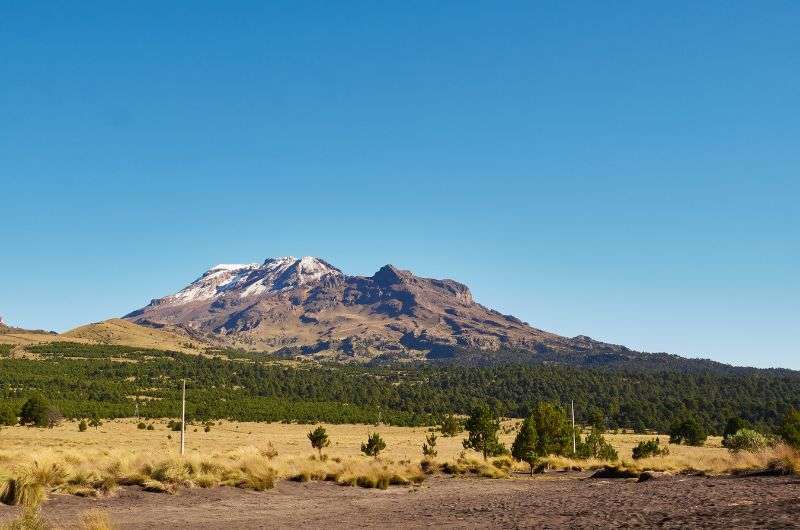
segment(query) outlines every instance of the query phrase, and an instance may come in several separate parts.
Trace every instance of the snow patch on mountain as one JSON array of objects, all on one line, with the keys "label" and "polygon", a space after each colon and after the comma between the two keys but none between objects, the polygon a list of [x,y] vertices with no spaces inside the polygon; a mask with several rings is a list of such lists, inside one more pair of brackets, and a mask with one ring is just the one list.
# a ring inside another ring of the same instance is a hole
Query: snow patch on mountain
[{"label": "snow patch on mountain", "polygon": [[292,256],[287,257],[269,258],[262,264],[220,264],[213,267],[192,283],[177,293],[162,299],[161,303],[179,305],[197,301],[207,300],[236,291],[243,298],[316,284],[328,277],[343,277],[341,271],[322,260],[311,256],[305,256],[299,259]]}]

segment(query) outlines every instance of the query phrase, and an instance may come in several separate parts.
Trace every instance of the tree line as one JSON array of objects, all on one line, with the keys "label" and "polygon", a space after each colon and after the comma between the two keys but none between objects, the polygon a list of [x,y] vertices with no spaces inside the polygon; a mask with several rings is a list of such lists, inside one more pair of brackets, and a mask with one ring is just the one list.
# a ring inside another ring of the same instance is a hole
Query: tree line
[{"label": "tree line", "polygon": [[616,368],[510,364],[493,366],[415,365],[367,366],[306,363],[282,364],[267,356],[250,355],[205,357],[166,351],[117,346],[53,343],[27,347],[41,359],[0,358],[0,406],[16,410],[35,392],[41,392],[66,418],[131,417],[138,411],[142,417],[171,417],[179,410],[178,380],[189,380],[187,412],[195,420],[282,421],[346,423],[384,423],[398,425],[433,425],[449,414],[468,414],[483,403],[497,416],[525,418],[533,414],[541,401],[564,404],[575,401],[577,422],[589,425],[595,417],[602,416],[605,428],[668,432],[676,422],[692,416],[711,433],[722,434],[727,418],[738,416],[761,431],[772,431],[792,408],[800,408],[800,376],[796,372],[745,370],[732,373],[694,373]]}]

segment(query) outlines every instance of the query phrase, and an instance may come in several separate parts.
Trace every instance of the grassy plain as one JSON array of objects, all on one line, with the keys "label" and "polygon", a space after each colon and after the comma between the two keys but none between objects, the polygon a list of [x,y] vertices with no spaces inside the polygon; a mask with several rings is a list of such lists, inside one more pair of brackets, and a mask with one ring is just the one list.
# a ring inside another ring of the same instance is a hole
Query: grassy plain
[{"label": "grassy plain", "polygon": [[[179,447],[179,433],[168,429],[166,420],[151,421],[155,430],[141,430],[133,418],[103,422],[98,429],[91,428],[80,433],[76,422],[66,422],[52,429],[20,427],[5,427],[0,430],[0,460],[13,454],[21,455],[78,453],[85,454],[100,454],[123,453],[168,457],[177,455]],[[186,446],[187,455],[211,456],[228,453],[250,447],[259,449],[272,446],[278,454],[277,460],[307,457],[314,454],[306,435],[315,426],[277,423],[254,423],[221,421],[214,424],[209,432],[205,432],[202,425],[188,426]],[[362,458],[360,447],[370,433],[378,432],[387,444],[381,458],[389,461],[418,461],[422,458],[421,447],[429,428],[359,425],[326,425],[331,445],[324,451],[332,457]],[[641,464],[652,468],[677,471],[688,468],[714,473],[722,473],[742,465],[742,457],[733,455],[721,446],[721,439],[712,436],[703,447],[669,445],[671,455],[643,460]],[[606,438],[617,450],[622,461],[632,462],[631,451],[638,442],[655,436],[607,433]],[[438,461],[453,461],[463,452],[463,434],[453,437],[437,437]],[[515,435],[513,428],[515,421],[505,422],[501,440],[509,448]],[[555,465],[573,465],[565,459],[552,459]],[[602,463],[589,461],[574,465],[598,466]],[[667,444],[668,436],[660,435],[661,444]],[[477,457],[476,453],[468,451],[467,456]]]}]

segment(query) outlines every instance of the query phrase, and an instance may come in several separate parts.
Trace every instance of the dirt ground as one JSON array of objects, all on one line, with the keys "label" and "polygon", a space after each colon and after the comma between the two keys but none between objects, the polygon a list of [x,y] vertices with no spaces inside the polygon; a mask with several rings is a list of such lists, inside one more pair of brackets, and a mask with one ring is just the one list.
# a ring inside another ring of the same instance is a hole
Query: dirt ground
[{"label": "dirt ground", "polygon": [[[316,482],[307,483],[279,482],[275,489],[262,493],[229,488],[183,490],[176,495],[143,492],[137,488],[124,488],[112,498],[84,499],[72,496],[54,496],[43,505],[42,512],[49,522],[61,528],[75,527],[82,513],[90,509],[104,510],[117,528],[282,528],[286,527],[369,528],[454,528],[458,527],[535,528],[659,527],[672,528],[800,528],[800,479],[793,477],[670,477],[641,483],[620,479],[590,479],[579,473],[554,473],[532,479],[520,476],[503,480],[434,477],[417,487],[393,487],[383,491]],[[0,506],[0,522],[17,515],[18,508]]]}]

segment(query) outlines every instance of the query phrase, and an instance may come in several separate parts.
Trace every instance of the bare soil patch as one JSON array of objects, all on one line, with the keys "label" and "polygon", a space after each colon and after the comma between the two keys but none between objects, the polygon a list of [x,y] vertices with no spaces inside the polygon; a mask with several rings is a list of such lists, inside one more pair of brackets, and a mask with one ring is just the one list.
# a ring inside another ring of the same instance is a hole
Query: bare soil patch
[{"label": "bare soil patch", "polygon": [[[800,528],[800,480],[796,477],[667,477],[642,483],[623,479],[588,479],[586,473],[554,473],[532,479],[520,476],[507,480],[434,477],[419,486],[390,488],[384,491],[339,486],[320,482],[298,483],[281,480],[273,491],[257,492],[228,488],[182,490],[176,495],[143,492],[137,488],[124,488],[111,498],[87,499],[70,496],[54,496],[42,506],[42,512],[49,522],[60,527],[74,527],[84,511],[91,509],[103,509],[118,528],[274,528],[278,527],[377,528],[451,528],[458,527],[541,528],[653,527],[674,528]],[[0,505],[0,523],[17,515],[19,509]]]}]

